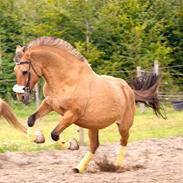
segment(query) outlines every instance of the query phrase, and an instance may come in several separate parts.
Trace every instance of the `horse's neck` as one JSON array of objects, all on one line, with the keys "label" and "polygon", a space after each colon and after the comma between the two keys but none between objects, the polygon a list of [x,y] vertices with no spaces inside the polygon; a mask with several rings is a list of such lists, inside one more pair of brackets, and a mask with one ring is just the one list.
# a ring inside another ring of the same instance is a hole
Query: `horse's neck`
[{"label": "horse's neck", "polygon": [[72,60],[73,57],[69,58],[65,58],[62,56],[56,55],[54,58],[54,53],[51,57],[51,60],[50,58],[46,59],[46,57],[41,61],[42,69],[43,76],[49,88],[61,87],[64,85],[73,85],[77,84],[77,81],[82,79],[83,78],[93,74],[93,72],[89,65],[87,63],[80,61],[76,60]]}]

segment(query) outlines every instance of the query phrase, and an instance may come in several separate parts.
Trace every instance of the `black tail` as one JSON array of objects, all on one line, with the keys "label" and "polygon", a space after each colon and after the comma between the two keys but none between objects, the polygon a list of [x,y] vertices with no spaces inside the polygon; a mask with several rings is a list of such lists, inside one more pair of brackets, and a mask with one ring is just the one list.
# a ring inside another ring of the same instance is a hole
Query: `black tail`
[{"label": "black tail", "polygon": [[158,98],[157,92],[159,88],[160,84],[160,76],[157,75],[153,73],[149,74],[144,74],[141,76],[129,82],[129,84],[132,88],[133,89],[135,94],[135,98],[136,102],[141,102],[145,104],[146,106],[151,107],[157,116],[161,116],[164,119],[166,119],[166,115],[163,113],[162,115],[162,110],[163,110],[160,104],[160,102]]}]

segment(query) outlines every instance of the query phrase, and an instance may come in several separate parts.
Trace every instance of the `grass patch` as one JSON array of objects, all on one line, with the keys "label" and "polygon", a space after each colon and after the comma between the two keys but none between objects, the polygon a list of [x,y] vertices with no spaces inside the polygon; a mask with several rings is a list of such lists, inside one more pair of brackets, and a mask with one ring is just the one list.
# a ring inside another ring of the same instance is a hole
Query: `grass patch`
[{"label": "grass patch", "polygon": [[[183,112],[175,111],[172,107],[167,107],[166,110],[168,120],[164,120],[156,117],[150,109],[146,109],[145,113],[141,114],[138,108],[137,109],[133,125],[130,131],[130,141],[142,140],[152,138],[162,138],[179,136],[183,136]],[[28,142],[25,134],[22,133],[10,126],[4,119],[0,118],[0,152],[13,151],[40,151],[48,149],[56,149],[60,148],[51,140],[50,134],[60,120],[61,116],[53,112],[38,121],[38,127],[42,130],[44,134],[46,139],[46,143],[37,145],[38,144],[33,144]],[[117,126],[114,124],[104,129],[100,130],[100,144],[109,143],[114,143],[119,142],[120,136],[118,132]],[[22,105],[24,104],[14,104],[13,108],[18,118],[21,122],[26,123],[28,116],[34,112],[35,108],[33,105],[27,106]],[[79,140],[79,136],[78,129],[80,128],[73,124],[72,126],[68,128],[63,132],[62,136],[66,141],[74,137]],[[86,146],[88,143],[87,130],[85,130],[85,140]]]}]

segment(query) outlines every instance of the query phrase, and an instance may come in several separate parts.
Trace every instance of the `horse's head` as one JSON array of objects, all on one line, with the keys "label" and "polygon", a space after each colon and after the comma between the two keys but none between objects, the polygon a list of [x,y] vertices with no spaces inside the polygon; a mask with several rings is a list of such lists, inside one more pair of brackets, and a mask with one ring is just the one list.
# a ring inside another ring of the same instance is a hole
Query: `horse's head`
[{"label": "horse's head", "polygon": [[14,72],[15,70],[17,84],[15,86],[14,84],[13,90],[17,95],[18,100],[22,101],[25,105],[26,104],[28,103],[30,94],[32,89],[39,79],[41,74],[40,75],[40,70],[37,65],[33,64],[33,59],[31,58],[31,54],[29,49],[25,47],[17,46],[16,50],[16,54],[14,58],[15,63]]}]

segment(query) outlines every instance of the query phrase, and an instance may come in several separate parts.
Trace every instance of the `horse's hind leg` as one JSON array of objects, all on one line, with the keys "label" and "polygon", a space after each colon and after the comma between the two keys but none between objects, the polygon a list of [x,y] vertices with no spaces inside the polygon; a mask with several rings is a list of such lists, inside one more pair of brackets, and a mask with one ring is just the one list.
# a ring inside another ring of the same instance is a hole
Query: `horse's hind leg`
[{"label": "horse's hind leg", "polygon": [[86,153],[84,157],[81,161],[76,168],[73,169],[74,171],[78,173],[82,173],[87,167],[88,163],[90,162],[94,155],[99,145],[98,132],[98,130],[91,130],[90,128],[89,132],[88,136],[89,134],[90,146],[90,150]]},{"label": "horse's hind leg", "polygon": [[121,140],[120,141],[121,147],[119,151],[116,163],[117,166],[122,166],[123,164],[123,160],[126,147],[128,142],[129,134],[130,127],[132,126],[135,112],[135,100],[134,93],[129,86],[124,87],[123,83],[121,83],[121,88],[123,92],[124,96],[123,95],[124,100],[124,104],[127,106],[124,109],[123,113],[121,116],[121,117],[120,121],[117,122],[118,126],[119,132],[121,136]]},{"label": "horse's hind leg", "polygon": [[117,166],[121,166],[123,165],[123,161],[126,148],[128,142],[129,134],[130,127],[132,126],[134,115],[134,110],[133,109],[126,111],[126,112],[124,116],[123,121],[122,121],[119,123],[117,123],[120,135],[121,135],[120,146],[121,144],[120,150],[119,150],[117,159],[116,164]]},{"label": "horse's hind leg", "polygon": [[126,148],[128,141],[129,133],[129,129],[121,129],[120,125],[118,123],[119,131],[121,136],[120,145],[121,145],[120,150],[119,150],[117,159],[116,164],[117,166],[121,166],[123,165],[123,161]]}]

